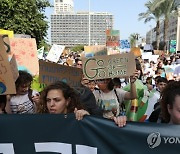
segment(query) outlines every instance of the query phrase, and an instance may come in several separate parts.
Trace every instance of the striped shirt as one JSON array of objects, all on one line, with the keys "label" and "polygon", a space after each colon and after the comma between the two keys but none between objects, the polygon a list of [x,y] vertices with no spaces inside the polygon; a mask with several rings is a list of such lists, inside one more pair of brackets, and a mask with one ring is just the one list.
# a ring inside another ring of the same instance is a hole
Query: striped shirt
[{"label": "striped shirt", "polygon": [[10,101],[10,105],[12,113],[17,114],[34,114],[35,112],[35,104],[29,100],[28,93],[24,95],[18,95],[11,97]]}]

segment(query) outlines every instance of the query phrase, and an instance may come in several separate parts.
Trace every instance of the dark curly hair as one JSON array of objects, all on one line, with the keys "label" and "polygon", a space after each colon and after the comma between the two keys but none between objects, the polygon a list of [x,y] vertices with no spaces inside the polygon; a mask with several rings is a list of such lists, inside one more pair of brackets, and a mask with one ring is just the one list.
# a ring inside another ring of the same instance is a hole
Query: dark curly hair
[{"label": "dark curly hair", "polygon": [[20,69],[19,74],[19,76],[15,83],[16,87],[17,90],[21,85],[23,85],[29,83],[27,82],[32,82],[33,78],[31,74],[25,71],[21,71]]},{"label": "dark curly hair", "polygon": [[174,100],[175,102],[175,98],[178,94],[180,97],[180,81],[171,81],[165,88],[162,93],[162,98],[160,104],[161,102],[161,106],[162,112],[163,120],[168,123],[170,120],[170,115],[168,111],[168,108],[167,107],[169,103],[170,108],[173,108]]},{"label": "dark curly hair", "polygon": [[73,113],[75,108],[79,109],[83,109],[82,105],[80,103],[80,99],[79,97],[73,88],[72,88],[67,84],[61,81],[57,81],[57,82],[51,84],[44,89],[41,94],[40,98],[40,102],[38,106],[37,107],[37,112],[40,113],[49,113],[47,106],[47,100],[46,102],[47,94],[50,90],[61,90],[65,99],[71,98],[70,99],[70,101],[68,106],[67,107],[67,113]]}]

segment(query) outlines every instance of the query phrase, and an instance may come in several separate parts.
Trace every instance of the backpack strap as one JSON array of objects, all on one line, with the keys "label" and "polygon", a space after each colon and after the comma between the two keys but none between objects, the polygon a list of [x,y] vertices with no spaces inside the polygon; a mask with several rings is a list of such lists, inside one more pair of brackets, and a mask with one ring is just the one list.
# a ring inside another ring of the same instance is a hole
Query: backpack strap
[{"label": "backpack strap", "polygon": [[32,89],[29,89],[28,92],[28,96],[29,100],[33,103],[32,96],[32,91],[33,93]]},{"label": "backpack strap", "polygon": [[116,89],[114,89],[115,94],[117,98],[119,105],[120,103],[120,101],[118,96],[117,93]]},{"label": "backpack strap", "polygon": [[119,115],[121,116],[125,116],[126,114],[125,104],[123,103],[124,102],[120,103],[119,97],[118,97],[116,89],[114,89],[115,94],[119,103],[120,108],[120,112]]}]

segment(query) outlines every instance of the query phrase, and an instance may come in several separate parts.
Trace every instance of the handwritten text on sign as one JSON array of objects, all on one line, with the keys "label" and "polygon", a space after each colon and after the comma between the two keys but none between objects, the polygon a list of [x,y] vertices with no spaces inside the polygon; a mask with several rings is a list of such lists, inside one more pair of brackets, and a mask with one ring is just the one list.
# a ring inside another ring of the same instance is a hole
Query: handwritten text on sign
[{"label": "handwritten text on sign", "polygon": [[119,54],[107,56],[100,56],[89,58],[84,58],[82,59],[83,63],[83,70],[85,77],[89,79],[89,80],[102,79],[109,78],[120,77],[129,76],[133,74],[135,70],[135,58],[133,54],[131,53],[125,53],[123,54]]},{"label": "handwritten text on sign", "polygon": [[55,63],[47,62],[40,60],[39,61],[39,66],[40,70],[39,75],[41,84],[42,83],[49,84],[58,81],[62,81],[72,86],[73,87],[79,87],[81,83],[82,74],[82,70],[78,68],[62,65]]},{"label": "handwritten text on sign", "polygon": [[6,94],[16,94],[15,82],[14,81],[13,76],[8,58],[5,47],[4,46],[3,38],[1,36],[0,38],[0,95],[3,94],[3,95]]}]

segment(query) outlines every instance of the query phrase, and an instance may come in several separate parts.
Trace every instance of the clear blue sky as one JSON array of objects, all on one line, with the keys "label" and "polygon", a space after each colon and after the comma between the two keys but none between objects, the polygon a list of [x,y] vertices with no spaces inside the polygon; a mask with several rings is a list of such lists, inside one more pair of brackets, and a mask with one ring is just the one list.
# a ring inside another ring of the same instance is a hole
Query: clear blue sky
[{"label": "clear blue sky", "polygon": [[[143,5],[149,0],[90,0],[90,4],[91,4],[90,10],[96,12],[108,12],[113,14],[114,16],[114,29],[120,30],[120,39],[128,39],[129,35],[133,33],[138,33],[145,38],[146,32],[150,30],[150,25],[155,26],[155,22],[154,21],[144,24],[144,21],[138,21],[138,14],[146,11],[146,7]],[[89,0],[74,0],[74,8],[76,12],[79,11],[88,11],[89,7],[88,8]],[[47,9],[46,10],[46,16],[48,17],[48,21],[50,21],[50,15],[53,14],[53,8],[49,8]],[[48,40],[50,40],[50,30],[48,30]],[[53,4],[54,0],[49,0],[51,4]]]}]

